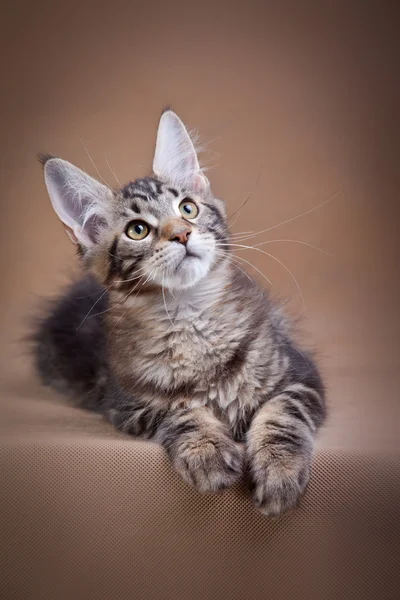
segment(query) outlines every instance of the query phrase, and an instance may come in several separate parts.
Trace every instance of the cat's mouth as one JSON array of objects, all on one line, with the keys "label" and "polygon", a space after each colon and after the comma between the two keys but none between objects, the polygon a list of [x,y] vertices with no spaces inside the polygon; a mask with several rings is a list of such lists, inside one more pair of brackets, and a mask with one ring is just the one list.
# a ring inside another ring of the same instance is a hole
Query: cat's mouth
[{"label": "cat's mouth", "polygon": [[183,259],[183,260],[188,257],[191,257],[200,258],[200,256],[191,250],[189,250],[186,246],[186,254]]},{"label": "cat's mouth", "polygon": [[197,254],[191,250],[189,250],[186,246],[186,250],[185,254],[180,261],[176,266],[174,270],[176,272],[178,271],[185,261],[192,259],[201,259],[201,257]]},{"label": "cat's mouth", "polygon": [[214,255],[212,247],[193,238],[188,245],[172,244],[168,247],[169,253],[165,256],[162,270],[156,271],[155,278],[156,280],[160,279],[161,285],[166,288],[173,289],[183,289],[191,287],[207,275],[211,267]]}]

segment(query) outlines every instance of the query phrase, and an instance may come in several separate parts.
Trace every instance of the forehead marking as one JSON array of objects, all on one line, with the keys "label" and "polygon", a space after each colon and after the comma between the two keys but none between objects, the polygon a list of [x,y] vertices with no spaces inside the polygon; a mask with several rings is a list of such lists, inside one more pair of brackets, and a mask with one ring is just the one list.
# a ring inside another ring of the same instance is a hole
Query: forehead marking
[{"label": "forehead marking", "polygon": [[138,192],[134,191],[134,192],[131,197],[139,199],[146,201],[148,200],[148,196]]},{"label": "forehead marking", "polygon": [[139,205],[135,202],[132,202],[131,205],[131,209],[138,214],[142,213],[141,212]]},{"label": "forehead marking", "polygon": [[129,183],[120,190],[124,198],[133,198],[137,197],[143,200],[148,200],[150,198],[155,198],[162,193],[163,190],[161,182],[153,178],[141,178]]}]

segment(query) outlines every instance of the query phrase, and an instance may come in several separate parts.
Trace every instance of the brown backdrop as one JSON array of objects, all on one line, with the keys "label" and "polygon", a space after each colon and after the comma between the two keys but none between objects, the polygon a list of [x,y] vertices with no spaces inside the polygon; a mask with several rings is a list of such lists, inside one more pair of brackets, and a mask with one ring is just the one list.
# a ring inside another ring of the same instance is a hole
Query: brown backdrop
[{"label": "brown backdrop", "polygon": [[[25,361],[17,357],[20,349],[14,342],[23,329],[25,316],[40,295],[56,291],[75,261],[74,252],[51,209],[35,154],[42,150],[62,156],[96,175],[95,166],[109,183],[117,184],[107,162],[122,183],[146,173],[150,167],[159,111],[170,103],[191,128],[198,128],[209,150],[205,157],[211,168],[210,177],[217,193],[225,198],[232,211],[238,207],[251,190],[253,194],[234,226],[234,231],[265,229],[320,204],[339,191],[339,195],[319,210],[256,238],[303,240],[333,254],[333,258],[293,242],[279,242],[261,247],[288,265],[303,291],[307,313],[304,325],[323,356],[334,407],[331,420],[332,436],[338,419],[347,426],[338,443],[348,445],[364,423],[368,438],[387,444],[394,440],[384,425],[398,419],[399,316],[398,253],[398,79],[396,53],[396,13],[393,3],[322,2],[317,4],[257,2],[219,4],[163,3],[18,2],[6,8],[1,35],[3,47],[1,244],[1,323],[4,378],[16,378]],[[277,295],[291,297],[295,313],[303,310],[295,284],[285,269],[272,259],[253,250],[240,253],[266,273]]]},{"label": "brown backdrop", "polygon": [[[399,104],[397,46],[398,24],[395,2],[267,2],[193,3],[73,2],[16,2],[3,8],[1,39],[3,61],[1,107],[2,156],[1,165],[1,288],[0,302],[2,366],[1,376],[5,390],[5,435],[15,436],[41,430],[30,402],[24,399],[33,385],[28,362],[16,340],[25,331],[25,318],[37,304],[37,296],[56,291],[75,267],[74,251],[51,209],[35,154],[44,150],[68,159],[95,176],[97,169],[109,183],[124,182],[149,172],[158,118],[163,107],[170,103],[190,128],[198,128],[208,147],[209,175],[217,194],[225,198],[231,211],[236,210],[251,191],[252,196],[235,223],[234,231],[266,229],[312,209],[335,195],[325,206],[260,236],[257,240],[300,240],[322,248],[333,257],[294,242],[281,241],[262,246],[292,271],[303,293],[306,310],[302,326],[308,340],[319,349],[329,391],[331,418],[319,441],[326,448],[398,448],[399,422],[399,308],[400,304],[398,222],[399,167]],[[249,250],[239,254],[252,262],[273,282],[272,290],[277,296],[290,297],[290,309],[296,314],[305,313],[296,285],[288,273],[274,258]],[[90,417],[57,413],[67,430]],[[43,413],[53,410],[53,395],[39,408]]]}]

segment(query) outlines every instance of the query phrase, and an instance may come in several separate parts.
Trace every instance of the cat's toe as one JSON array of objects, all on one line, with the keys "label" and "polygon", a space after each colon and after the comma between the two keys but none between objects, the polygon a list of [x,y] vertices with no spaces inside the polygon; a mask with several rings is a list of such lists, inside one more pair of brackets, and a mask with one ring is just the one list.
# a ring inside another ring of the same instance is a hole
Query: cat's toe
[{"label": "cat's toe", "polygon": [[297,461],[293,461],[294,464],[288,468],[287,462],[282,464],[272,462],[266,468],[260,469],[252,469],[250,473],[250,487],[254,504],[265,515],[272,518],[276,518],[297,507],[301,498],[305,491],[309,480],[309,465],[306,463],[300,466]]},{"label": "cat's toe", "polygon": [[243,468],[243,449],[231,440],[208,440],[201,444],[195,444],[186,448],[184,453],[179,457],[174,466],[185,481],[196,488],[199,492],[204,493],[215,492],[220,491],[232,485],[242,476]]}]

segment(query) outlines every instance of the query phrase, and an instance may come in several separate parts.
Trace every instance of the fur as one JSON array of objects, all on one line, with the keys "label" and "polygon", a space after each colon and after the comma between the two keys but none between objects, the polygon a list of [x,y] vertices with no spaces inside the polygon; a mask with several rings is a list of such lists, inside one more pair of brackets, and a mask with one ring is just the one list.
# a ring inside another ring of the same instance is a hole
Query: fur
[{"label": "fur", "polygon": [[[286,317],[265,292],[240,269],[232,257],[224,203],[213,196],[209,183],[200,169],[195,150],[181,121],[169,110],[162,117],[158,132],[154,176],[136,180],[115,192],[66,166],[61,159],[46,158],[44,169],[49,192],[66,227],[73,230],[80,247],[85,276],[62,295],[36,329],[34,337],[36,365],[44,383],[68,393],[83,407],[99,411],[121,431],[136,436],[145,436],[161,443],[182,478],[201,492],[212,492],[225,488],[245,475],[256,506],[268,516],[279,516],[297,504],[308,483],[315,434],[325,419],[325,390],[313,358],[294,344]],[[144,221],[150,233],[140,241],[128,238],[128,224]],[[102,222],[95,231],[85,231],[87,215]],[[199,213],[190,219],[184,211],[187,203],[195,203]],[[72,179],[59,185],[61,174]]]}]

